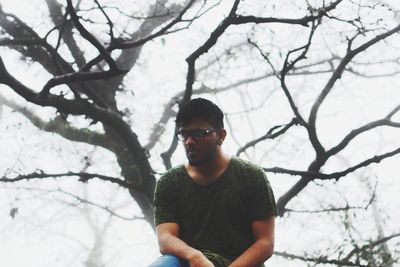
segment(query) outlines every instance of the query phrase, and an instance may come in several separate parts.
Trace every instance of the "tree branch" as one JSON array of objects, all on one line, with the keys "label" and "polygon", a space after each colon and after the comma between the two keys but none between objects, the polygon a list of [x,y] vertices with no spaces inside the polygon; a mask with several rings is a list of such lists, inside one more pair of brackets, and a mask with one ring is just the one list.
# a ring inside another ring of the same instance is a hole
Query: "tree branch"
[{"label": "tree branch", "polygon": [[233,24],[239,24],[254,23],[258,24],[263,23],[278,23],[291,24],[295,24],[303,26],[308,27],[308,23],[316,20],[320,20],[324,16],[330,11],[334,10],[343,0],[337,0],[325,7],[321,7],[318,11],[317,15],[313,15],[313,14],[306,16],[302,18],[296,19],[266,17],[244,16],[238,15],[232,23]]},{"label": "tree branch", "polygon": [[309,171],[316,168],[321,164],[316,161],[312,163],[306,172],[302,171],[291,170],[277,167],[271,168],[264,168],[264,171],[269,172],[277,173],[281,173],[301,176],[301,179],[294,184],[289,190],[278,199],[277,204],[278,212],[281,217],[286,211],[286,204],[306,187],[308,183],[314,179],[319,179],[324,180],[333,179],[338,180],[348,174],[353,172],[358,169],[365,167],[373,163],[378,163],[384,159],[400,154],[400,148],[399,148],[392,151],[379,155],[372,157],[342,171],[329,174],[325,174],[317,172]]},{"label": "tree branch", "polygon": [[335,172],[328,175],[327,179],[334,179],[338,180],[340,178],[345,176],[350,173],[351,173],[360,168],[365,167],[373,163],[378,163],[382,161],[384,159],[400,154],[400,147],[396,149],[391,151],[383,154],[377,155],[373,157],[363,161],[343,171],[339,172]]},{"label": "tree branch", "polygon": [[85,129],[79,129],[71,126],[62,116],[58,116],[54,119],[50,121],[45,121],[40,118],[27,108],[19,105],[12,101],[5,99],[0,93],[0,106],[5,105],[25,116],[29,121],[39,129],[45,131],[58,134],[68,140],[78,142],[82,142],[96,146],[99,146],[112,151],[115,145],[111,143],[110,139],[103,134]]},{"label": "tree branch", "polygon": [[137,177],[128,177],[131,179],[135,178],[135,180],[138,184],[142,183],[143,179],[142,175],[147,176],[147,179],[154,180],[155,183],[155,179],[152,175],[152,170],[149,164],[146,154],[139,141],[136,134],[132,132],[130,126],[122,119],[120,115],[110,109],[106,109],[89,103],[83,100],[68,100],[63,97],[50,94],[45,97],[41,97],[31,89],[25,86],[8,73],[0,56],[0,83],[3,83],[9,86],[18,94],[30,102],[42,106],[47,106],[54,107],[58,110],[63,113],[74,115],[85,115],[96,121],[101,121],[105,127],[110,127],[114,132],[121,139],[124,144],[126,149],[131,153],[138,167],[141,171],[137,173]]},{"label": "tree branch", "polygon": [[371,122],[363,126],[353,130],[342,139],[343,140],[339,142],[339,144],[333,147],[328,151],[327,152],[328,157],[329,157],[336,154],[340,151],[344,149],[354,138],[361,134],[380,126],[388,126],[400,128],[400,123],[398,123],[391,121],[391,117],[400,110],[400,105],[399,105],[390,112],[385,118]]},{"label": "tree branch", "polygon": [[[30,27],[16,16],[12,14],[6,13],[0,10],[0,25],[13,39],[2,38],[2,45],[14,46],[12,48],[20,52],[23,56],[32,58],[32,60],[39,63],[50,73],[54,75],[58,75],[64,72],[72,72],[74,71],[68,62],[63,59],[51,45],[44,40]],[[53,62],[53,58],[59,64],[50,64]],[[61,70],[58,68],[61,67]]]},{"label": "tree branch", "polygon": [[308,180],[318,179],[325,180],[333,179],[338,180],[348,174],[353,172],[358,169],[365,167],[373,163],[378,163],[384,159],[400,154],[400,148],[399,148],[392,151],[379,155],[372,157],[344,170],[339,172],[335,172],[328,174],[318,172],[306,171],[301,171],[289,169],[278,167],[267,168],[263,168],[265,172],[280,174],[288,174],[294,176],[300,176]]},{"label": "tree branch", "polygon": [[382,244],[390,240],[395,238],[400,237],[400,233],[396,233],[398,234],[393,234],[389,236],[387,236],[372,242],[372,241],[368,244],[364,245],[361,247],[356,247],[343,259],[345,260],[349,260],[356,254],[361,253],[361,252],[372,248]]},{"label": "tree branch", "polygon": [[109,53],[97,39],[80,23],[79,18],[76,13],[75,9],[72,4],[72,0],[66,0],[67,2],[67,7],[72,20],[73,21],[75,26],[82,36],[84,38],[90,42],[93,46],[97,48],[102,57],[108,64],[110,68],[110,70],[114,70],[118,69],[118,67],[113,59]]},{"label": "tree branch", "polygon": [[345,207],[335,207],[318,210],[296,210],[287,208],[286,210],[287,212],[302,213],[311,213],[309,214],[321,213],[338,212],[343,211],[347,212],[350,210],[358,209],[367,210],[368,208],[373,202],[376,196],[376,188],[377,186],[375,185],[370,199],[366,205],[364,206],[351,206],[347,203]]},{"label": "tree branch", "polygon": [[113,42],[115,38],[113,29],[114,25],[113,23],[107,14],[104,9],[100,4],[98,0],[94,0],[98,8],[104,16],[106,18],[108,26],[109,26],[109,33],[111,41],[109,42],[111,43]]},{"label": "tree branch", "polygon": [[[139,219],[144,219],[144,217],[143,216],[139,216],[127,217],[119,214],[113,211],[114,210],[110,208],[88,200],[76,195],[70,193],[60,189],[57,190],[57,192],[60,192],[73,198],[80,202],[78,204],[81,203],[87,204],[101,209],[107,212],[112,216],[119,218],[123,220],[131,221]],[[76,206],[77,204],[70,204]]]},{"label": "tree branch", "polygon": [[[53,47],[43,39],[31,28],[17,17],[9,13],[5,13],[0,10],[0,26],[14,39],[8,39],[4,38],[0,40],[0,45],[7,45],[21,53],[24,57],[28,57],[42,65],[44,69],[55,76],[65,73],[71,73],[75,72],[71,65],[61,57]],[[71,89],[77,97],[77,92],[82,92],[93,99],[96,103],[105,106],[102,100],[97,96],[96,92],[94,92],[83,83],[79,83],[80,87],[74,85],[70,85]],[[54,64],[50,63],[54,62]]]},{"label": "tree branch", "polygon": [[110,47],[111,50],[118,49],[122,49],[131,48],[139,46],[141,46],[147,42],[165,34],[167,31],[177,24],[182,21],[182,18],[184,15],[191,7],[197,0],[190,0],[174,19],[155,33],[151,34],[146,37],[139,40],[123,41],[117,41],[111,44]]},{"label": "tree branch", "polygon": [[63,14],[62,10],[62,6],[55,0],[46,0],[50,16],[52,20],[55,25],[63,25],[63,30],[60,34],[65,43],[68,47],[78,66],[82,66],[85,64],[86,60],[83,53],[77,44],[74,38],[72,28],[70,21],[66,20]]},{"label": "tree branch", "polygon": [[309,125],[315,125],[317,117],[317,113],[321,105],[326,97],[331,91],[333,87],[337,80],[341,78],[341,76],[347,65],[353,58],[370,47],[382,40],[383,40],[400,31],[400,24],[398,26],[384,33],[379,35],[367,42],[361,45],[355,49],[351,49],[350,46],[345,56],[340,63],[332,75],[319,96],[315,102],[311,110],[309,118]]},{"label": "tree branch", "polygon": [[[316,29],[318,25],[313,22],[312,28],[311,28],[308,39],[307,44],[303,46],[288,52],[283,65],[282,69],[280,73],[280,78],[281,86],[284,92],[292,110],[299,122],[299,124],[303,126],[308,130],[309,126],[305,121],[300,113],[288,88],[286,84],[286,76],[288,72],[294,69],[296,63],[305,58],[311,44],[312,39]],[[299,56],[296,57],[293,61],[289,62],[290,55],[302,50]]]},{"label": "tree branch", "polygon": [[352,262],[344,260],[326,259],[328,258],[324,256],[318,257],[313,257],[301,256],[285,252],[283,252],[275,251],[274,253],[275,255],[291,259],[295,259],[300,260],[307,262],[313,262],[317,264],[332,264],[336,266],[343,266],[364,267],[374,267],[368,264],[367,265],[359,263]]},{"label": "tree branch", "polygon": [[[278,125],[271,128],[265,135],[254,140],[249,142],[238,150],[236,154],[236,156],[238,156],[249,148],[254,146],[260,142],[265,140],[268,139],[273,139],[283,134],[289,129],[293,126],[298,124],[297,118],[293,118],[292,121],[284,125]],[[282,128],[274,133],[273,133],[277,128]]]},{"label": "tree branch", "polygon": [[[180,5],[174,5],[171,9],[173,10],[167,12],[167,15],[159,17],[157,16],[152,18],[157,18],[156,22],[151,21],[147,21],[141,25],[139,29],[132,35],[132,40],[128,41],[120,39],[114,39],[106,49],[109,53],[117,49],[124,49],[117,62],[125,68],[129,69],[133,66],[132,62],[127,62],[127,59],[135,58],[134,48],[138,49],[147,42],[152,40],[167,33],[168,30],[181,21],[183,16],[196,0],[189,0],[187,5],[179,12],[174,11],[180,9]],[[91,60],[86,65],[82,67],[81,71],[87,71],[96,64],[98,64],[102,59],[101,54]],[[155,33],[151,34],[153,30],[164,22],[169,20],[174,14],[174,13],[178,13],[177,17],[165,26]],[[154,11],[154,7],[150,7],[148,11],[152,12]],[[147,35],[147,37],[142,38],[143,35]]]},{"label": "tree branch", "polygon": [[37,179],[53,178],[74,177],[79,177],[79,181],[86,183],[88,181],[96,178],[102,180],[111,182],[117,184],[122,187],[130,189],[134,188],[134,185],[121,179],[109,176],[99,174],[79,172],[71,172],[61,173],[47,174],[40,170],[39,170],[32,173],[24,175],[19,175],[12,178],[8,177],[4,177],[0,178],[0,182],[11,183],[20,182],[18,181]]},{"label": "tree branch", "polygon": [[68,84],[93,80],[106,80],[119,75],[126,74],[128,70],[115,69],[111,69],[107,71],[87,72],[75,72],[62,75],[53,78],[48,81],[45,85],[40,93],[40,96],[43,97],[50,93],[50,89],[58,85],[64,84]]}]

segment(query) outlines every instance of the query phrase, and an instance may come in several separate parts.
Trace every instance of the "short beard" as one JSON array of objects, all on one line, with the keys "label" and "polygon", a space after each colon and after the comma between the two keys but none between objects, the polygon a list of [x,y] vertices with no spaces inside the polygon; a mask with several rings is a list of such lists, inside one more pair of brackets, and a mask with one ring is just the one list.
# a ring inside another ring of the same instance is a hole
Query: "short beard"
[{"label": "short beard", "polygon": [[189,165],[199,167],[197,166],[201,166],[213,161],[216,157],[216,150],[212,152],[214,153],[210,153],[205,156],[201,158],[195,159],[190,159],[188,156],[188,159]]}]

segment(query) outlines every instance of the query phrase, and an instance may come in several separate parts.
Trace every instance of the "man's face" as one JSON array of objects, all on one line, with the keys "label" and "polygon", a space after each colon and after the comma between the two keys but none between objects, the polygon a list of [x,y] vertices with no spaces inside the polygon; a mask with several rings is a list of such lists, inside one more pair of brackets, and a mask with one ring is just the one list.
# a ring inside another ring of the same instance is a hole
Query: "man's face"
[{"label": "man's face", "polygon": [[184,146],[187,157],[190,165],[195,166],[200,166],[214,160],[217,152],[218,140],[218,132],[212,127],[210,123],[204,120],[198,119],[193,119],[190,123],[183,125],[180,129],[180,137],[184,140],[181,140]]}]

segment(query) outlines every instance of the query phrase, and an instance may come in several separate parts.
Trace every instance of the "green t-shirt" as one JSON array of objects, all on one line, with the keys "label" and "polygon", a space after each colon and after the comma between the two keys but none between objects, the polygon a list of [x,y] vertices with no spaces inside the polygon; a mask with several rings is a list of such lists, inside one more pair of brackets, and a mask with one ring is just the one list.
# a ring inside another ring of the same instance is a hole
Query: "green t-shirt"
[{"label": "green t-shirt", "polygon": [[227,169],[216,181],[206,186],[196,184],[188,174],[183,164],[169,170],[158,180],[154,198],[155,214],[155,225],[168,222],[174,222],[179,224],[180,228],[179,238],[183,240],[190,246],[200,250],[218,267],[224,267],[239,256],[255,242],[252,231],[251,223],[256,220],[264,219],[277,214],[274,195],[264,172],[261,168],[237,157],[232,157]]}]

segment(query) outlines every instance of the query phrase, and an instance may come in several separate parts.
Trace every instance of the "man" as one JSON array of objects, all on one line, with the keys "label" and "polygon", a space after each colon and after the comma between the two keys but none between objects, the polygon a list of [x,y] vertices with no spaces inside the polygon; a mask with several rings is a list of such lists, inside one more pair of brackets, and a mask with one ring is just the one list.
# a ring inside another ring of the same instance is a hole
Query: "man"
[{"label": "man", "polygon": [[154,200],[156,230],[161,253],[164,255],[151,265],[151,267],[214,267],[260,267],[272,255],[274,244],[274,230],[276,211],[274,196],[264,173],[262,169],[237,157],[230,157],[223,152],[221,147],[227,134],[223,122],[223,114],[219,107],[207,99],[197,98],[182,107],[178,113],[176,120],[179,130],[176,135],[183,143],[188,163],[171,169],[164,174],[158,181]]}]

